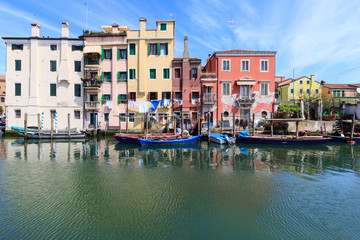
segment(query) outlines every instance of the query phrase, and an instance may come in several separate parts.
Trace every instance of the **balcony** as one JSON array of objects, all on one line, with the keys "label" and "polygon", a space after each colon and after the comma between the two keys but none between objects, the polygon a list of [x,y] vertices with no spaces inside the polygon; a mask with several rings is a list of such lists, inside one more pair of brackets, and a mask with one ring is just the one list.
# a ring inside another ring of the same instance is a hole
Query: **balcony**
[{"label": "balcony", "polygon": [[207,104],[211,105],[215,104],[216,100],[217,102],[216,95],[215,93],[204,93],[203,96],[203,104]]},{"label": "balcony", "polygon": [[85,102],[85,109],[88,110],[99,111],[100,109],[100,102],[98,101],[89,101]]},{"label": "balcony", "polygon": [[251,104],[250,105],[255,102],[255,98],[252,96],[244,96],[238,95],[236,99],[236,103],[239,108],[242,105],[247,105]]},{"label": "balcony", "polygon": [[100,90],[101,85],[101,81],[97,80],[99,79],[93,78],[82,78],[83,84],[84,89],[87,90],[96,90],[96,91]]},{"label": "balcony", "polygon": [[93,57],[85,57],[85,70],[94,70],[99,68],[100,67],[99,62],[99,57],[97,56]]}]

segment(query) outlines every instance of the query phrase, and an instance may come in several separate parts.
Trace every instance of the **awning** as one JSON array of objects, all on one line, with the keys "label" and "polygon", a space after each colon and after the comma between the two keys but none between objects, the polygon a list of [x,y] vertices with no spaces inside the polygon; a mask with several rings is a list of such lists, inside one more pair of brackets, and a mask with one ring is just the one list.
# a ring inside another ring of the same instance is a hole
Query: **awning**
[{"label": "awning", "polygon": [[101,46],[85,46],[83,50],[83,53],[97,53],[101,55]]},{"label": "awning", "polygon": [[204,83],[203,85],[207,87],[213,87],[215,85],[212,83]]},{"label": "awning", "polygon": [[242,86],[247,85],[245,86],[251,85],[255,85],[256,83],[256,81],[254,80],[238,80],[236,81],[237,85]]}]

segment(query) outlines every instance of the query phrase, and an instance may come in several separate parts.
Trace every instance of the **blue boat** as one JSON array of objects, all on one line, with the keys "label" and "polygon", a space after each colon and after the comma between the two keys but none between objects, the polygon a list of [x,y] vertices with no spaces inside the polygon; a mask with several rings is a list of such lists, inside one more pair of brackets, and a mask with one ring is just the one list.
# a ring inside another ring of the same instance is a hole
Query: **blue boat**
[{"label": "blue boat", "polygon": [[231,144],[235,143],[234,139],[225,134],[211,133],[210,134],[210,141],[218,144]]},{"label": "blue boat", "polygon": [[[331,136],[333,142],[342,142],[346,143],[350,141],[350,137],[346,136],[342,137],[340,136]],[[353,137],[352,141],[357,142],[355,143],[360,143],[360,137]]]},{"label": "blue boat", "polygon": [[323,144],[328,142],[331,141],[331,138],[325,137],[300,137],[296,138],[291,136],[287,137],[277,136],[270,137],[272,136],[249,136],[245,138],[238,138],[238,141],[242,143],[264,144],[268,144],[289,145],[306,145]]},{"label": "blue boat", "polygon": [[145,151],[162,150],[174,150],[179,149],[196,150],[202,150],[201,146],[200,146],[197,144],[187,144],[185,145],[164,145],[166,146],[160,145],[153,145],[141,146],[139,149],[139,151]]},{"label": "blue boat", "polygon": [[142,146],[145,145],[154,145],[159,146],[174,145],[178,145],[191,144],[195,143],[201,139],[202,135],[197,135],[199,136],[193,136],[185,138],[181,138],[167,139],[162,140],[144,139],[140,139],[140,143]]}]

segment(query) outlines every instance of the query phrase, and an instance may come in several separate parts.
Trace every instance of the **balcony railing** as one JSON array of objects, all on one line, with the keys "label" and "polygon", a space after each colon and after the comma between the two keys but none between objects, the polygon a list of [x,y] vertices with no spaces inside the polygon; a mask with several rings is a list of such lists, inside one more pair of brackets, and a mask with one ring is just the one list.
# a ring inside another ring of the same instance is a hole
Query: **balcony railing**
[{"label": "balcony railing", "polygon": [[88,79],[84,78],[82,79],[83,81],[83,87],[86,89],[92,89],[96,88],[97,89],[101,87],[101,81],[100,81],[95,78],[93,79]]},{"label": "balcony railing", "polygon": [[85,103],[85,109],[88,110],[95,110],[99,111],[100,109],[100,102],[98,101],[88,101],[86,102]]},{"label": "balcony railing", "polygon": [[216,100],[217,102],[216,95],[215,93],[204,93],[203,96],[203,103],[206,104],[215,104]]},{"label": "balcony railing", "polygon": [[237,95],[236,103],[237,102],[239,104],[250,104],[254,103],[255,99],[255,98],[251,96]]},{"label": "balcony railing", "polygon": [[88,59],[85,59],[85,65],[99,65],[99,59],[90,58],[86,58]]}]

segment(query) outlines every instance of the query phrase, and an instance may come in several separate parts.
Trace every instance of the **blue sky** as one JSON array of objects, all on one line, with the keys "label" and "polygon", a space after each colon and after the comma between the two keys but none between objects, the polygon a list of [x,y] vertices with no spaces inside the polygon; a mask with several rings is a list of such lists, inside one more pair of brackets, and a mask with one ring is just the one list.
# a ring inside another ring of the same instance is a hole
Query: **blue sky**
[{"label": "blue sky", "polygon": [[[70,37],[78,37],[86,27],[85,1],[88,5],[88,29],[95,31],[102,30],[100,26],[114,23],[134,29],[139,29],[139,17],[147,18],[147,29],[154,29],[156,20],[174,19],[169,14],[175,14],[176,25],[175,42],[175,57],[182,57],[183,41],[184,36],[188,36],[190,56],[205,59],[208,54],[218,50],[236,49],[277,51],[276,60],[276,75],[288,78],[292,77],[294,68],[295,77],[314,75],[317,81],[324,80],[328,83],[360,83],[360,2],[345,0],[235,0],[192,0],[170,1],[160,0],[156,1],[144,0],[121,1],[117,0],[72,0],[52,1],[48,0],[6,1],[0,0],[0,36],[27,37],[31,34],[30,23],[40,23],[40,36],[60,37],[61,31],[61,22],[66,21],[70,24]],[[6,53],[4,41],[0,41],[0,74],[5,74],[5,63]]]}]

